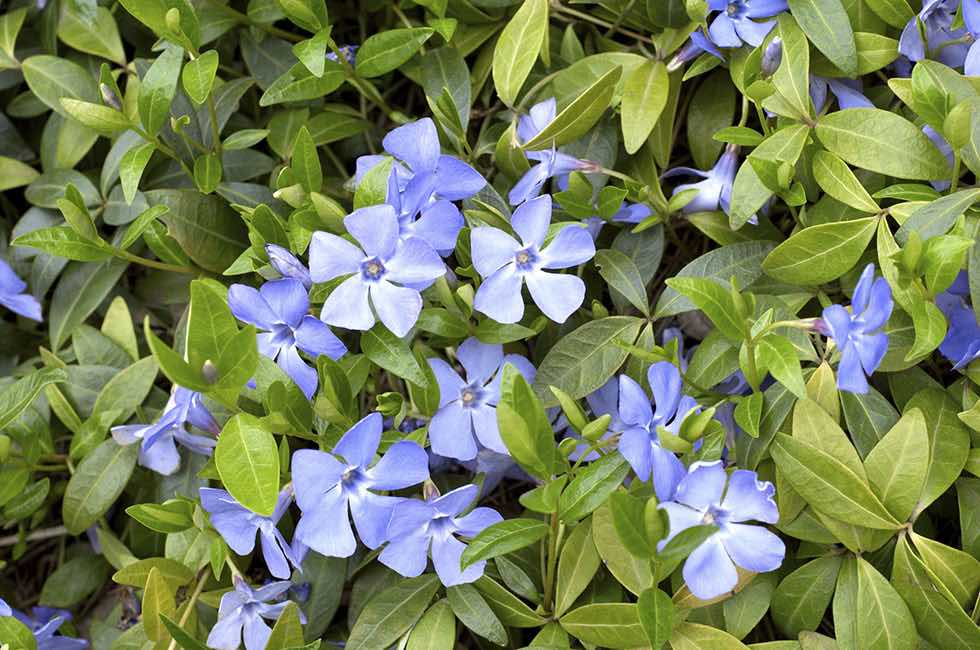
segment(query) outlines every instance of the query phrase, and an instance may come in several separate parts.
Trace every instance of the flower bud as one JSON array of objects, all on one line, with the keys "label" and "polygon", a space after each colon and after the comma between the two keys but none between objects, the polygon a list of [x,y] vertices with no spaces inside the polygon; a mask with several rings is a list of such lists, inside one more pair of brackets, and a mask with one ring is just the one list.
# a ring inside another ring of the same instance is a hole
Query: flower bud
[{"label": "flower bud", "polygon": [[762,77],[767,79],[773,75],[781,63],[782,55],[782,39],[776,36],[766,47],[763,53],[760,66]]}]

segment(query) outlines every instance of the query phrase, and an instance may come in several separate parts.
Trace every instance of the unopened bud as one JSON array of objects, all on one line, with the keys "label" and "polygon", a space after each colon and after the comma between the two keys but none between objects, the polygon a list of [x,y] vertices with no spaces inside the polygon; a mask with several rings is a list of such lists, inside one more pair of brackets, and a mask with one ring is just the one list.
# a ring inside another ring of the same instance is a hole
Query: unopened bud
[{"label": "unopened bud", "polygon": [[106,83],[100,83],[99,86],[100,91],[104,104],[117,110],[121,110],[121,103],[114,90]]},{"label": "unopened bud", "polygon": [[760,66],[761,70],[761,74],[763,78],[768,78],[772,76],[780,65],[782,57],[782,39],[776,36],[767,46],[763,53]]}]

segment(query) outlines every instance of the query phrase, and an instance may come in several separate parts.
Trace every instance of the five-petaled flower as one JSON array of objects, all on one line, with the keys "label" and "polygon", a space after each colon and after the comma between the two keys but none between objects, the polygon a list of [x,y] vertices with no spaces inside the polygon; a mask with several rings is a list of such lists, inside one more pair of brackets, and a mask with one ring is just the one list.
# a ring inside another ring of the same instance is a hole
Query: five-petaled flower
[{"label": "five-petaled flower", "polygon": [[738,581],[737,567],[759,573],[776,570],[785,557],[785,545],[779,537],[764,527],[742,523],[753,520],[774,524],[780,518],[774,498],[775,488],[771,483],[758,480],[757,473],[747,470],[736,470],[728,477],[721,461],[708,462],[695,462],[680,480],[671,500],[660,503],[658,507],[666,511],[669,519],[669,535],[657,545],[659,550],[682,531],[695,526],[709,524],[717,526],[719,530],[709,537],[687,557],[682,572],[686,585],[697,598],[705,600],[733,591]]},{"label": "five-petaled flower", "polygon": [[152,424],[121,425],[113,427],[111,432],[115,441],[123,446],[140,442],[139,464],[163,475],[170,475],[179,468],[180,456],[176,446],[177,441],[192,451],[204,455],[210,455],[216,443],[215,438],[188,433],[187,424],[215,435],[221,430],[210,412],[204,405],[201,394],[179,386],[174,386],[169,400],[157,422]]},{"label": "five-petaled flower", "polygon": [[325,355],[335,360],[346,354],[346,347],[322,321],[307,313],[309,309],[309,297],[302,281],[290,277],[264,283],[258,290],[246,285],[234,284],[228,289],[228,304],[236,318],[264,330],[256,336],[260,353],[276,361],[286,374],[292,378],[308,398],[312,397],[318,385],[318,373],[299,356],[299,349],[313,356]]},{"label": "five-petaled flower", "polygon": [[[961,28],[953,29],[953,24],[959,4],[959,0],[925,0],[919,13],[908,21],[903,30],[899,42],[899,52],[914,62],[924,59],[931,55],[944,64],[951,67],[958,67],[964,64],[970,49],[966,37],[968,33],[967,29]],[[975,8],[971,7],[964,11],[964,19],[969,20],[967,26],[975,25]]]},{"label": "five-petaled flower", "polygon": [[[13,616],[30,630],[35,640],[37,650],[82,650],[90,646],[87,640],[56,634],[63,623],[72,619],[71,613],[66,610],[40,606],[32,608],[32,616],[7,608],[7,614],[0,613],[0,615]],[[10,639],[0,639],[0,641],[9,641]]]},{"label": "five-petaled flower", "polygon": [[697,190],[696,196],[684,206],[683,211],[688,212],[715,211],[720,209],[729,215],[730,207],[730,200],[737,169],[739,146],[729,143],[711,170],[704,171],[688,167],[678,167],[670,169],[661,176],[665,178],[683,175],[698,176],[705,180],[694,183],[678,185],[673,191],[673,195],[688,190]]},{"label": "five-petaled flower", "polygon": [[[539,162],[526,172],[510,191],[508,198],[511,205],[518,205],[538,196],[548,178],[565,176],[574,171],[593,169],[596,165],[589,161],[582,160],[558,151],[553,147],[549,149],[524,152],[528,159]],[[519,119],[517,129],[517,138],[521,144],[529,142],[549,124],[556,117],[556,100],[551,98],[533,106],[527,115]]]},{"label": "five-petaled flower", "polygon": [[[293,585],[287,580],[272,582],[256,589],[249,586],[244,579],[236,575],[234,579],[234,589],[224,594],[220,601],[217,620],[208,637],[207,642],[208,647],[218,650],[236,650],[241,647],[243,640],[246,650],[264,650],[272,631],[269,625],[263,619],[275,621],[286,607],[289,601],[270,602],[283,596]],[[305,617],[300,613],[301,621],[305,623]]]},{"label": "five-petaled flower", "polygon": [[432,451],[442,456],[462,460],[472,460],[478,453],[477,441],[484,447],[503,454],[509,453],[500,436],[496,415],[504,364],[512,364],[529,383],[534,381],[535,368],[525,357],[513,354],[504,355],[502,345],[481,343],[477,338],[469,338],[460,345],[456,356],[466,372],[465,382],[448,363],[440,359],[430,359],[429,363],[436,377],[440,392],[440,406],[430,423],[428,432]]},{"label": "five-petaled flower", "polygon": [[552,198],[546,195],[524,203],[514,211],[511,222],[514,230],[521,238],[520,242],[501,230],[486,226],[473,229],[471,239],[473,266],[484,279],[474,298],[474,308],[501,323],[516,323],[523,317],[525,306],[520,292],[525,281],[536,305],[551,320],[562,323],[583,303],[585,292],[584,282],[575,275],[550,273],[545,270],[567,268],[584,263],[595,255],[595,245],[587,229],[576,223],[562,227],[547,247],[542,248],[549,229],[552,210]]},{"label": "five-petaled flower", "polygon": [[302,513],[293,540],[326,556],[349,557],[356,549],[356,542],[350,523],[351,514],[361,540],[368,548],[375,549],[386,540],[386,531],[393,507],[403,499],[375,494],[372,490],[397,490],[421,483],[428,478],[428,457],[424,450],[414,442],[402,441],[394,443],[375,465],[371,464],[381,440],[383,419],[380,413],[372,413],[361,420],[343,435],[333,450],[333,454],[309,449],[299,450],[293,454],[292,469],[297,503]]},{"label": "five-petaled flower", "polygon": [[489,526],[503,520],[500,514],[489,508],[479,506],[464,516],[458,516],[478,497],[478,488],[474,485],[466,485],[444,495],[424,500],[407,499],[401,502],[393,514],[387,530],[388,543],[379,556],[381,562],[406,577],[416,577],[425,570],[430,549],[436,572],[445,587],[473,582],[483,575],[486,561],[478,561],[461,570],[461,556],[467,545],[457,539],[456,535],[472,538]]},{"label": "five-petaled flower", "polygon": [[708,30],[709,39],[718,47],[731,48],[739,47],[745,42],[755,47],[759,46],[777,22],[773,20],[756,22],[754,18],[769,18],[788,9],[786,0],[708,0],[709,10],[721,12],[712,20]]},{"label": "five-petaled flower", "polygon": [[24,317],[40,322],[42,318],[42,310],[40,302],[33,296],[25,291],[27,287],[26,283],[20,279],[5,260],[0,259],[0,305]]},{"label": "five-petaled flower", "polygon": [[980,327],[970,300],[970,292],[967,271],[961,271],[951,286],[945,291],[935,297],[936,304],[946,317],[948,325],[947,333],[939,347],[939,352],[954,364],[953,369],[964,368],[980,355]]},{"label": "five-petaled flower", "polygon": [[669,362],[659,362],[650,366],[646,375],[653,394],[655,410],[651,406],[650,400],[637,382],[625,375],[620,376],[618,412],[620,422],[624,428],[617,447],[641,481],[647,481],[652,475],[655,492],[660,500],[668,499],[679,479],[685,471],[682,463],[672,452],[661,446],[657,430],[659,426],[677,435],[685,418],[698,410],[698,404],[692,397],[682,394],[681,376],[676,366]]},{"label": "five-petaled flower", "polygon": [[840,390],[856,393],[866,393],[868,389],[867,375],[871,375],[880,364],[888,349],[888,335],[881,330],[890,317],[893,307],[891,290],[885,278],[875,278],[875,268],[873,264],[867,264],[855,288],[850,312],[841,305],[830,305],[823,310],[822,317],[816,323],[816,330],[833,339],[840,352],[840,361],[838,369],[837,385]]},{"label": "five-petaled flower", "polygon": [[256,532],[260,537],[263,556],[270,573],[275,577],[282,579],[290,578],[291,573],[290,564],[299,569],[300,562],[276,525],[292,502],[293,491],[290,486],[281,491],[274,511],[271,516],[262,516],[243,506],[224,490],[212,488],[200,488],[201,506],[209,513],[211,523],[228,545],[236,554],[244,556],[252,552],[255,546]]},{"label": "five-petaled flower", "polygon": [[406,335],[416,322],[422,307],[422,298],[417,286],[435,280],[447,271],[443,261],[428,243],[416,236],[400,241],[398,220],[393,206],[385,204],[356,210],[344,219],[345,228],[359,242],[360,247],[339,236],[324,232],[314,232],[310,246],[310,270],[314,282],[326,282],[342,276],[350,276],[334,289],[323,305],[321,319],[331,325],[357,330],[368,330],[375,324],[375,315],[391,332],[400,337]]}]

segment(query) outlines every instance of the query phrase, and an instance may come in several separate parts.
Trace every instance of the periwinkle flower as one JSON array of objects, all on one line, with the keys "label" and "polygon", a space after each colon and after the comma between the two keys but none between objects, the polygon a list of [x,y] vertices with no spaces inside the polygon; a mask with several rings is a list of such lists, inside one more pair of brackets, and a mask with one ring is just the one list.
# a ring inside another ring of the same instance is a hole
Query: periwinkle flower
[{"label": "periwinkle flower", "polygon": [[297,503],[302,513],[293,539],[325,556],[348,557],[356,551],[356,541],[349,521],[352,515],[360,539],[368,548],[375,549],[383,542],[393,508],[403,499],[375,494],[372,490],[397,490],[421,483],[428,478],[428,459],[424,450],[412,441],[400,441],[391,446],[376,464],[371,465],[381,439],[383,419],[380,413],[372,413],[361,420],[345,433],[333,449],[333,454],[309,449],[299,450],[293,454],[292,471]]},{"label": "periwinkle flower", "polygon": [[5,260],[0,259],[0,305],[22,316],[39,322],[42,321],[42,308],[40,302],[33,296],[26,292],[27,284],[20,279]]},{"label": "periwinkle flower", "polygon": [[[525,151],[527,159],[538,161],[538,163],[528,170],[509,192],[508,198],[511,205],[519,205],[540,195],[545,182],[550,178],[564,176],[572,172],[593,169],[595,164],[560,152],[554,148],[536,151]],[[529,142],[549,124],[556,116],[556,100],[551,98],[533,106],[527,115],[519,119],[517,129],[517,139],[522,144]]]},{"label": "periwinkle flower", "polygon": [[428,359],[439,385],[440,395],[439,408],[430,422],[428,433],[433,453],[459,460],[471,460],[477,456],[479,444],[498,453],[507,454],[508,450],[501,438],[497,422],[496,405],[499,398],[504,365],[511,364],[530,382],[534,380],[535,368],[525,357],[513,354],[505,355],[501,344],[486,344],[472,337],[460,344],[456,355],[466,374],[465,380],[443,359]]},{"label": "periwinkle flower", "polygon": [[[964,40],[968,33],[964,28],[952,29],[956,13],[960,4],[959,0],[925,0],[918,15],[909,20],[902,32],[899,43],[899,52],[914,62],[931,56],[949,67],[958,67],[964,64],[970,47]],[[971,7],[969,18],[972,24],[976,17]],[[964,19],[969,16],[965,10]]]},{"label": "periwinkle flower", "polygon": [[737,169],[739,146],[729,143],[712,169],[707,171],[698,170],[690,167],[678,167],[670,169],[661,176],[665,178],[684,175],[698,176],[705,180],[694,183],[678,185],[673,191],[672,195],[691,189],[697,190],[697,195],[688,203],[684,206],[683,211],[689,213],[694,212],[722,210],[728,215],[730,208],[730,200]]},{"label": "periwinkle flower", "polygon": [[357,209],[344,219],[345,227],[358,243],[360,247],[339,236],[324,232],[314,232],[310,246],[310,270],[314,282],[325,282],[341,276],[351,275],[334,289],[323,305],[321,319],[331,325],[357,330],[368,330],[375,324],[376,316],[395,335],[401,337],[407,334],[417,320],[423,303],[419,290],[411,285],[430,282],[446,273],[446,267],[437,253],[428,243],[415,236],[400,242],[398,220],[393,206],[385,204]]},{"label": "periwinkle flower", "polygon": [[274,511],[271,516],[262,516],[243,506],[225,490],[210,488],[200,488],[201,506],[209,513],[211,523],[232,550],[243,557],[254,550],[257,533],[260,538],[263,556],[270,573],[276,578],[287,579],[291,574],[290,564],[298,569],[300,563],[276,525],[285,513],[292,501],[293,491],[290,486],[281,491]]},{"label": "periwinkle flower", "polygon": [[33,607],[31,616],[15,610],[11,610],[8,606],[6,615],[14,617],[28,628],[33,635],[37,646],[37,650],[81,650],[90,646],[87,640],[59,635],[57,633],[64,622],[71,620],[72,616],[70,612],[66,610],[46,607]]},{"label": "periwinkle flower", "polygon": [[769,32],[777,22],[773,20],[756,23],[755,18],[769,18],[788,9],[786,0],[708,0],[709,10],[721,12],[712,20],[708,30],[708,34],[712,42],[719,47],[728,48],[740,47],[745,42],[757,47],[762,43]]},{"label": "periwinkle flower", "polygon": [[662,427],[676,435],[686,417],[698,410],[698,404],[692,397],[682,394],[682,382],[679,370],[670,362],[659,362],[650,366],[646,375],[653,394],[655,410],[643,389],[637,382],[625,375],[620,375],[618,413],[623,430],[617,447],[641,481],[647,481],[652,475],[655,492],[659,500],[669,499],[675,486],[684,472],[684,467],[680,460],[670,451],[661,446],[657,428]]},{"label": "periwinkle flower", "polygon": [[186,428],[187,424],[216,435],[221,429],[203,403],[201,394],[179,386],[175,386],[159,420],[152,424],[123,425],[112,427],[111,432],[116,442],[121,445],[140,443],[139,464],[163,475],[173,474],[179,467],[180,456],[176,446],[177,442],[198,454],[210,455],[216,443],[215,438],[191,434]]},{"label": "periwinkle flower", "polygon": [[595,245],[588,231],[578,223],[565,226],[557,233],[547,247],[542,248],[551,221],[552,199],[548,194],[522,204],[514,211],[511,223],[521,242],[495,227],[478,227],[471,231],[472,264],[483,280],[474,298],[474,308],[501,323],[516,323],[524,316],[524,305],[520,290],[525,282],[536,305],[551,320],[562,323],[583,303],[586,287],[580,277],[568,274],[550,273],[546,270],[569,268],[583,263],[595,256]]},{"label": "periwinkle flower", "polygon": [[893,307],[891,288],[883,277],[875,278],[875,268],[873,264],[867,264],[855,288],[850,312],[841,305],[830,305],[823,310],[822,317],[816,324],[816,330],[833,339],[840,352],[840,361],[838,369],[837,385],[840,390],[856,393],[866,393],[868,389],[867,379],[879,366],[888,349],[888,335],[881,330],[890,317]]},{"label": "periwinkle flower", "polygon": [[775,570],[781,565],[785,555],[785,545],[779,537],[764,527],[742,523],[754,520],[773,524],[779,520],[779,514],[774,498],[775,488],[771,483],[758,480],[757,473],[747,470],[736,470],[728,477],[720,460],[709,463],[695,462],[679,482],[671,500],[660,503],[658,507],[666,511],[669,519],[669,535],[657,545],[659,550],[682,531],[697,525],[712,524],[719,528],[689,555],[682,570],[683,577],[692,594],[703,601],[733,591],[738,581],[737,567],[760,573]]},{"label": "periwinkle flower", "polygon": [[[338,50],[341,56],[353,67],[356,63],[356,53],[360,46],[349,44],[338,47]],[[326,54],[325,59],[336,62],[340,62],[336,52],[331,51]]]},{"label": "periwinkle flower", "polygon": [[835,97],[841,110],[864,107],[873,108],[873,104],[862,92],[861,80],[852,79],[841,79],[824,77],[811,74],[810,79],[809,94],[816,110],[820,111],[827,100],[828,92]]},{"label": "periwinkle flower", "polygon": [[980,0],[963,0],[962,7],[962,16],[967,29],[974,41],[970,46],[964,62],[964,74],[967,76],[976,76],[980,75],[980,32]]},{"label": "periwinkle flower", "polygon": [[[645,204],[639,203],[631,203],[624,201],[621,205],[620,209],[613,215],[610,221],[615,223],[638,224],[653,214],[650,207]],[[593,216],[582,220],[586,228],[594,240],[597,239],[603,227],[606,225],[607,221],[599,216]]]},{"label": "periwinkle flower", "polygon": [[308,269],[292,252],[282,246],[271,244],[266,244],[265,249],[270,261],[270,265],[284,278],[291,278],[300,281],[307,290],[311,288],[313,283]]},{"label": "periwinkle flower", "polygon": [[968,365],[980,355],[980,326],[970,300],[970,293],[967,272],[961,271],[951,286],[945,291],[936,296],[935,303],[945,316],[948,324],[947,332],[939,348],[940,353],[954,364],[953,369],[960,369]]},{"label": "periwinkle flower", "polygon": [[682,46],[672,58],[668,64],[667,68],[670,73],[679,69],[685,64],[706,52],[719,59],[724,61],[724,57],[722,53],[708,37],[703,28],[699,28],[690,34],[690,40]]},{"label": "periwinkle flower", "polygon": [[9,617],[13,615],[11,607],[0,597],[0,617]]},{"label": "periwinkle flower", "polygon": [[491,525],[504,520],[493,508],[477,507],[462,518],[458,516],[478,497],[478,488],[474,485],[466,485],[444,495],[424,500],[407,499],[401,502],[393,514],[387,530],[388,544],[378,557],[381,562],[406,577],[416,577],[425,570],[430,549],[434,567],[441,581],[446,587],[473,582],[483,575],[486,561],[479,561],[461,570],[461,556],[467,545],[457,539],[456,535],[472,538]]},{"label": "periwinkle flower", "polygon": [[[952,167],[954,163],[954,155],[952,147],[942,134],[926,124],[921,127],[922,132],[927,136],[945,158],[949,166]],[[951,182],[948,180],[933,180],[929,182],[931,186],[939,192],[943,192],[950,188]]]},{"label": "periwinkle flower", "polygon": [[[207,639],[207,646],[218,650],[237,650],[244,643],[246,650],[264,650],[272,631],[266,620],[275,621],[290,601],[269,602],[281,598],[293,585],[287,580],[272,582],[256,589],[249,586],[241,576],[234,576],[234,589],[224,594],[219,604],[218,619]],[[300,613],[301,621],[305,623],[305,617]]]},{"label": "periwinkle flower", "polygon": [[242,284],[233,284],[228,291],[228,304],[235,317],[262,330],[257,336],[258,349],[261,354],[276,361],[283,370],[301,389],[308,399],[312,397],[318,385],[318,372],[299,356],[300,349],[313,356],[325,355],[335,360],[346,354],[347,348],[322,321],[307,313],[309,309],[309,296],[301,280],[285,278],[267,282],[258,289]]},{"label": "periwinkle flower", "polygon": [[760,73],[763,78],[768,78],[773,75],[781,64],[783,51],[781,38],[777,36],[772,39],[763,52],[760,63]]}]

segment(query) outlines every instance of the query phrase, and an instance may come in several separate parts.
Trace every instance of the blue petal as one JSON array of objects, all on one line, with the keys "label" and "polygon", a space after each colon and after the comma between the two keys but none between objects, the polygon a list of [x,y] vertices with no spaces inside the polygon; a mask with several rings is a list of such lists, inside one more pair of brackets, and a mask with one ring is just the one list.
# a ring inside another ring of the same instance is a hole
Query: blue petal
[{"label": "blue petal", "polygon": [[40,322],[43,320],[42,315],[42,308],[40,303],[34,296],[25,293],[23,294],[12,295],[6,294],[0,295],[0,304],[12,311],[24,317]]},{"label": "blue petal", "polygon": [[308,399],[312,399],[318,384],[318,376],[317,371],[308,365],[300,356],[295,345],[290,345],[283,348],[277,358],[277,363],[282,369],[297,385]]},{"label": "blue petal", "polygon": [[440,155],[440,145],[435,125],[430,118],[423,118],[414,122],[398,127],[387,134],[384,138],[382,143],[385,150],[397,158],[409,164],[415,173],[423,171],[435,171]]},{"label": "blue petal", "polygon": [[595,257],[595,245],[592,237],[586,229],[576,224],[572,224],[561,229],[547,247],[541,251],[542,268],[551,269],[561,269],[579,265]]},{"label": "blue petal", "polygon": [[443,155],[438,159],[438,167],[436,172],[439,178],[439,184],[436,191],[440,197],[453,201],[466,199],[476,194],[486,185],[486,180],[474,169],[469,165],[454,157]]},{"label": "blue petal", "polygon": [[441,359],[436,358],[428,359],[429,365],[435,376],[439,387],[440,395],[440,401],[439,406],[442,407],[449,403],[459,399],[459,392],[465,384],[463,380],[447,362]]},{"label": "blue petal", "polygon": [[322,500],[311,509],[305,510],[297,525],[294,536],[294,545],[297,540],[306,546],[325,556],[332,557],[350,557],[356,551],[356,542],[349,519],[347,498],[343,496],[342,491],[338,489],[325,495]]},{"label": "blue petal", "polygon": [[652,447],[649,435],[644,429],[637,427],[632,427],[622,432],[618,445],[618,450],[628,462],[640,481],[645,481],[649,479],[652,468]]},{"label": "blue petal", "polygon": [[840,390],[861,394],[867,393],[868,385],[861,363],[860,356],[853,342],[849,342],[841,350],[840,362],[838,369],[837,385]]},{"label": "blue petal", "polygon": [[259,292],[267,305],[276,316],[278,321],[286,324],[293,328],[298,327],[300,322],[309,309],[309,299],[306,290],[301,281],[290,278],[268,281],[260,287]]},{"label": "blue petal", "polygon": [[722,537],[722,544],[730,557],[737,566],[747,570],[760,573],[775,570],[781,565],[785,555],[785,545],[779,537],[763,527],[740,524],[729,524],[727,527],[728,535]]},{"label": "blue petal", "polygon": [[682,572],[685,582],[693,594],[699,599],[706,600],[720,596],[733,590],[737,583],[738,577],[735,566],[725,550],[717,534],[711,537],[691,553],[684,565]]},{"label": "blue petal", "polygon": [[678,534],[684,530],[702,524],[704,513],[673,501],[667,501],[659,504],[658,508],[665,511],[668,515],[669,529],[668,535],[662,540],[658,541],[658,551],[662,550],[664,546]]},{"label": "blue petal", "polygon": [[471,410],[473,429],[478,440],[485,447],[501,454],[510,454],[501,437],[498,425],[496,411],[495,407],[487,405],[473,407]]},{"label": "blue petal", "polygon": [[727,480],[727,475],[720,460],[709,463],[696,462],[690,466],[687,474],[679,483],[673,496],[673,500],[700,511],[706,511],[709,507],[718,505],[721,501]]},{"label": "blue petal", "polygon": [[220,650],[236,650],[241,646],[242,632],[244,621],[239,614],[219,619],[210,632],[207,641],[208,647]]},{"label": "blue petal", "polygon": [[552,200],[550,195],[544,195],[526,202],[519,206],[514,212],[511,219],[511,224],[515,231],[521,238],[524,246],[535,246],[540,247],[544,242],[551,221],[552,211]]},{"label": "blue petal", "polygon": [[430,540],[428,536],[420,534],[394,537],[381,552],[378,558],[380,562],[405,577],[417,577],[423,573],[428,563],[428,551]]},{"label": "blue petal", "polygon": [[490,275],[479,287],[474,298],[474,308],[500,323],[516,323],[522,319],[524,312],[524,305],[521,293],[523,278],[517,274],[513,264],[508,264]]},{"label": "blue petal", "polygon": [[366,476],[370,479],[370,488],[380,490],[398,490],[422,483],[429,478],[428,463],[428,457],[424,449],[412,441],[403,440],[393,444],[375,466],[366,472]]},{"label": "blue petal", "polygon": [[488,277],[514,259],[514,255],[521,249],[520,243],[503,231],[492,227],[483,226],[475,228],[471,231],[471,254],[474,267],[483,278]]},{"label": "blue petal", "polygon": [[264,330],[270,330],[279,319],[273,312],[260,292],[252,287],[241,284],[234,284],[229,288],[227,299],[230,310],[236,318]]},{"label": "blue petal", "polygon": [[351,499],[350,506],[351,513],[361,542],[370,549],[375,549],[386,541],[386,533],[393,510],[403,499],[395,497],[380,496],[369,492],[364,492]]},{"label": "blue petal", "polygon": [[346,347],[332,332],[326,324],[311,315],[305,315],[294,333],[297,347],[314,356],[324,355],[336,361],[347,352]]},{"label": "blue petal", "polygon": [[462,512],[474,502],[478,496],[478,489],[476,485],[469,484],[462,486],[436,498],[431,501],[431,506],[437,512],[444,515],[455,516]]},{"label": "blue petal", "polygon": [[368,257],[376,256],[385,261],[394,254],[399,238],[400,229],[398,219],[393,206],[382,204],[361,208],[354,211],[344,219],[345,228],[358,242]]},{"label": "blue petal", "polygon": [[[550,319],[558,323],[564,323],[583,303],[585,295],[585,285],[583,280],[576,275],[557,273],[551,273],[539,270],[526,274],[525,279],[532,298],[540,310]],[[583,231],[583,236],[588,234]]]},{"label": "blue petal", "polygon": [[618,410],[620,419],[627,425],[645,428],[651,422],[653,414],[648,397],[639,384],[627,375],[621,375],[619,379],[619,397]]},{"label": "blue petal", "polygon": [[440,200],[423,209],[421,216],[412,226],[411,231],[414,235],[424,240],[433,248],[446,256],[454,249],[459,234],[465,224],[465,220],[457,207],[448,201]]},{"label": "blue petal", "polygon": [[736,470],[731,476],[728,489],[721,507],[729,512],[729,521],[737,523],[752,520],[756,520],[774,524],[779,520],[778,508],[774,500],[775,487],[769,481],[758,481],[758,476],[755,472],[747,470]]},{"label": "blue petal", "polygon": [[686,474],[683,463],[670,451],[655,443],[651,443],[651,453],[654,490],[659,501],[668,501],[673,497],[676,487]]},{"label": "blue petal", "polygon": [[432,559],[441,582],[447,587],[473,582],[483,575],[486,562],[482,561],[469,565],[465,571],[461,570],[461,556],[466,547],[463,543],[451,536],[434,538],[432,542]]},{"label": "blue petal", "polygon": [[336,235],[324,232],[315,232],[312,236],[310,244],[310,271],[312,279],[317,282],[327,282],[337,277],[358,272],[360,263],[366,256],[358,247],[346,240]]},{"label": "blue petal", "polygon": [[407,287],[400,287],[384,279],[376,283],[368,285],[372,304],[381,322],[394,334],[399,337],[405,337],[415,324],[421,311],[423,301],[418,290]]},{"label": "blue petal", "polygon": [[510,191],[508,195],[508,200],[511,205],[520,205],[529,200],[539,196],[543,186],[549,177],[549,166],[545,163],[540,163],[530,168],[518,181]]},{"label": "blue petal", "polygon": [[345,470],[346,466],[331,455],[321,451],[309,449],[302,449],[293,453],[291,464],[291,469],[297,504],[303,512],[314,509],[326,495],[332,491],[339,491],[338,485]]},{"label": "blue petal", "polygon": [[356,423],[343,435],[334,448],[334,453],[344,458],[349,465],[366,469],[371,463],[379,445],[381,438],[383,426],[383,419],[380,413],[373,412],[363,418]]},{"label": "blue petal", "polygon": [[462,407],[457,400],[441,407],[430,421],[428,433],[432,451],[438,455],[459,460],[469,460],[475,458],[477,454],[477,449],[472,430],[472,426],[469,413]]},{"label": "blue petal", "polygon": [[503,521],[503,517],[496,511],[490,508],[484,507],[478,507],[465,516],[456,520],[457,531],[460,535],[470,538],[474,537],[490,526]]},{"label": "blue petal", "polygon": [[234,552],[239,555],[246,555],[254,549],[256,532],[259,526],[250,519],[251,512],[239,504],[224,490],[208,488],[200,488],[200,495],[203,508],[209,513],[211,523]]},{"label": "blue petal", "polygon": [[708,33],[711,40],[720,47],[733,48],[741,46],[742,42],[736,33],[734,21],[723,13],[718,15],[713,21],[709,27]]},{"label": "blue petal", "polygon": [[457,357],[466,372],[467,382],[485,384],[497,371],[503,362],[503,346],[499,344],[485,344],[475,337],[469,337],[457,348]]},{"label": "blue petal", "polygon": [[418,237],[412,237],[402,242],[398,247],[396,252],[385,264],[387,271],[386,279],[402,284],[409,284],[430,281],[442,276],[446,271],[446,267],[442,260],[430,244]]},{"label": "blue petal", "polygon": [[4,259],[0,258],[0,294],[7,295],[13,295],[22,293],[27,288],[27,284],[15,273],[10,265]]},{"label": "blue petal", "polygon": [[367,284],[363,282],[360,276],[354,275],[344,281],[332,291],[324,303],[319,317],[326,323],[334,326],[361,331],[370,329],[375,323],[375,318],[369,304],[369,289]]}]

